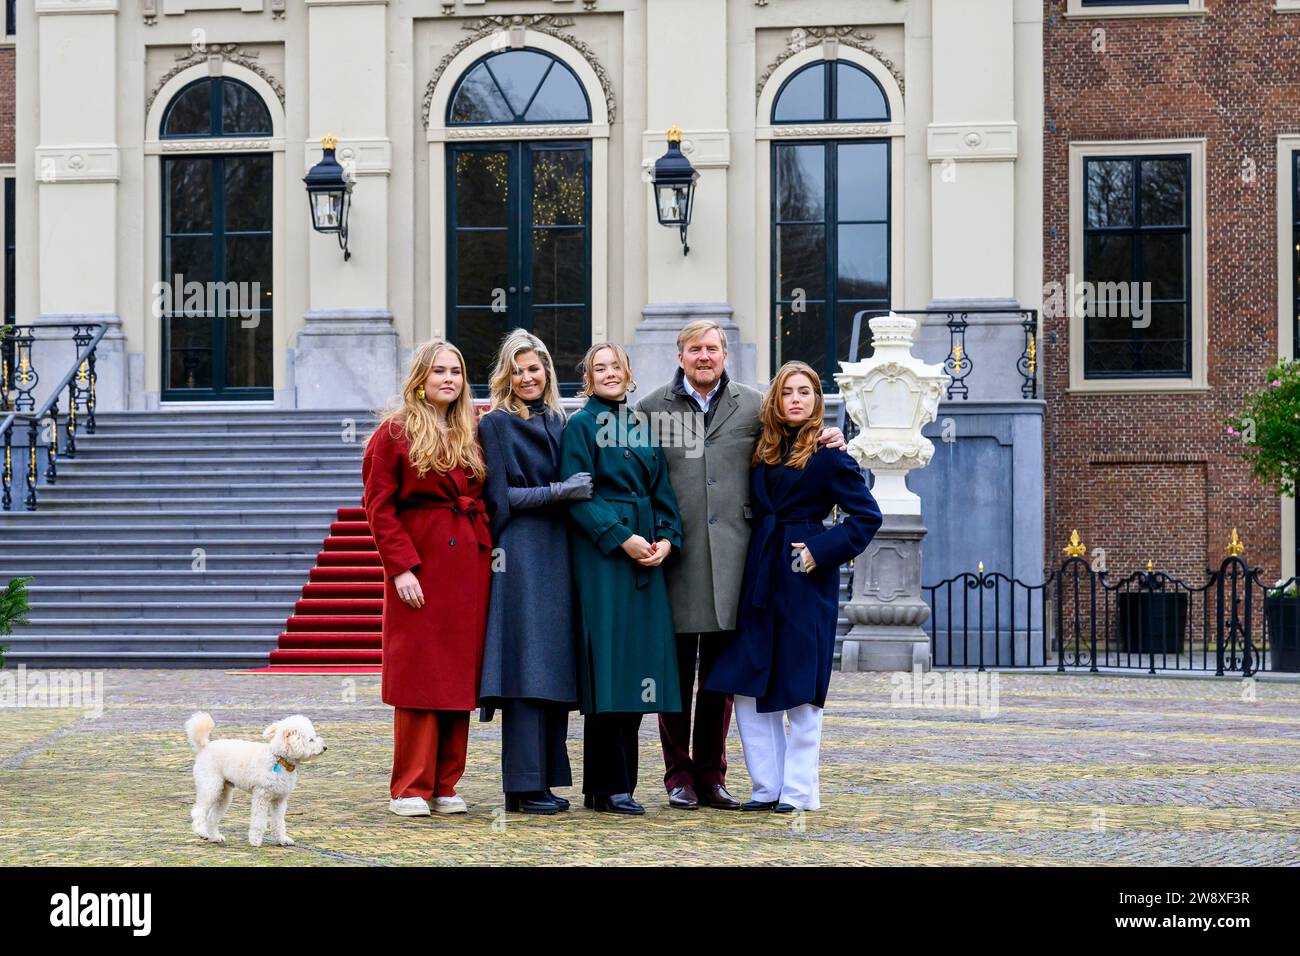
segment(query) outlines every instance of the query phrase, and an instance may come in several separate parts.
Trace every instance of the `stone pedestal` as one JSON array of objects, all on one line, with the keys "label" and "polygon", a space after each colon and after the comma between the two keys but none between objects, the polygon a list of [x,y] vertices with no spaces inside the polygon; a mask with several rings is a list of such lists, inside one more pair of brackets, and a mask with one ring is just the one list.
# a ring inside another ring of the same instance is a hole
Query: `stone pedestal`
[{"label": "stone pedestal", "polygon": [[390,311],[369,309],[309,310],[304,316],[305,326],[298,334],[293,354],[293,380],[296,388],[298,408],[336,409],[379,408],[399,390],[398,339]]},{"label": "stone pedestal", "polygon": [[933,665],[929,637],[922,627],[930,616],[930,609],[923,599],[921,589],[921,544],[926,532],[919,515],[884,514],[882,525],[865,552],[855,559],[851,599],[844,609],[852,626],[842,643],[841,670],[849,672],[870,671],[929,671]]},{"label": "stone pedestal", "polygon": [[744,384],[757,385],[755,346],[751,343],[742,343],[739,329],[733,318],[733,309],[725,303],[656,303],[645,306],[642,311],[644,319],[636,328],[631,344],[627,346],[635,378],[643,394],[671,381],[678,367],[677,335],[686,324],[702,319],[711,319],[718,322],[726,332],[728,347],[727,370],[731,378]]}]

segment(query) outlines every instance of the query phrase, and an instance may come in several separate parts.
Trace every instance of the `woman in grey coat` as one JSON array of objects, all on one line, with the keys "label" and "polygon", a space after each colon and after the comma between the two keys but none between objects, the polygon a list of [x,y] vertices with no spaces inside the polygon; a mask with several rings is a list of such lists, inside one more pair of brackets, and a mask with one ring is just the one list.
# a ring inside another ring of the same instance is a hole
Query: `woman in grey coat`
[{"label": "woman in grey coat", "polygon": [[549,815],[568,808],[568,801],[552,793],[551,787],[572,785],[566,741],[569,710],[576,708],[576,629],[568,544],[568,503],[592,497],[592,476],[582,474],[560,481],[560,442],[565,423],[551,357],[541,339],[519,328],[504,339],[490,383],[491,409],[479,420],[479,436],[488,469],[484,492],[495,548],[480,692],[481,720],[490,720],[496,708],[502,711],[502,768],[507,811]]}]

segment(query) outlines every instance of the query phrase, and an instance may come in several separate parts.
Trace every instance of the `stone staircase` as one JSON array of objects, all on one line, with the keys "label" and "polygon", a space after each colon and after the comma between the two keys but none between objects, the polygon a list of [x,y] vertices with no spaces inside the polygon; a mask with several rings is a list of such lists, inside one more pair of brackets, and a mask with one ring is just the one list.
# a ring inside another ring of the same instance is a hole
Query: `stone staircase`
[{"label": "stone staircase", "polygon": [[[31,575],[29,623],[5,639],[7,663],[38,666],[259,667],[265,665],[299,600],[323,543],[345,508],[353,518],[362,494],[360,465],[364,441],[374,425],[368,410],[213,409],[97,413],[97,434],[78,434],[76,457],[59,459],[56,485],[38,485],[38,511],[21,511],[25,490],[21,480],[14,482],[15,511],[0,511],[0,580]],[[345,441],[346,421],[355,422],[355,437]]]}]

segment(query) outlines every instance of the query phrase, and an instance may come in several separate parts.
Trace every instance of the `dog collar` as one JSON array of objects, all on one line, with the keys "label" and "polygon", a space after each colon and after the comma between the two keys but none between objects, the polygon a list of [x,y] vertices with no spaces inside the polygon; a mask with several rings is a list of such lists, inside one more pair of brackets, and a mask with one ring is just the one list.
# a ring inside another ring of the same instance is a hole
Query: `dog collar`
[{"label": "dog collar", "polygon": [[288,772],[294,772],[297,765],[287,762],[283,757],[277,756],[276,760],[276,764],[273,768],[273,772],[279,772],[281,767],[285,768]]}]

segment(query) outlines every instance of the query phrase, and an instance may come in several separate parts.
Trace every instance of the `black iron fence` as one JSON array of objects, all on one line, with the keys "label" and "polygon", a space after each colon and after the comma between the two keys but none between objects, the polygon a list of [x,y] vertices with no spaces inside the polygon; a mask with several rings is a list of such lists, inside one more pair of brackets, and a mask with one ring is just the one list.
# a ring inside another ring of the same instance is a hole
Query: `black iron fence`
[{"label": "black iron fence", "polygon": [[[39,328],[31,325],[6,325],[0,341],[0,451],[0,510],[11,510],[14,504],[13,486],[16,480],[15,451],[24,462],[26,493],[22,502],[27,510],[37,509],[37,486],[40,481],[55,484],[59,456],[75,457],[78,427],[93,435],[95,428],[95,351],[108,326],[102,322],[42,324]],[[69,343],[72,347],[72,360],[59,378],[58,359],[49,356],[67,356]],[[44,386],[50,389],[38,406],[38,397]],[[43,475],[37,466],[43,452]]]},{"label": "black iron fence", "polygon": [[1022,338],[1022,349],[1015,363],[1015,370],[1021,380],[1021,397],[1027,399],[1037,399],[1039,362],[1037,353],[1038,311],[1029,309],[1012,309],[992,307],[953,310],[933,309],[862,310],[854,315],[848,361],[853,362],[864,356],[870,342],[869,319],[892,312],[899,315],[942,319],[948,330],[950,349],[943,362],[943,371],[951,380],[946,389],[946,400],[969,399],[969,388],[966,382],[979,358],[971,354],[967,341],[967,332],[972,316],[1013,316],[1017,318]]},{"label": "black iron fence", "polygon": [[1001,573],[966,572],[922,588],[933,613],[925,626],[930,636],[934,667],[992,668],[1051,667],[1058,671],[1121,668],[1148,671],[1190,671],[1247,676],[1260,672],[1300,673],[1300,599],[1296,577],[1272,584],[1262,579],[1262,569],[1250,567],[1234,530],[1227,556],[1217,568],[1206,568],[1202,580],[1191,582],[1151,567],[1119,577],[1097,567],[1080,552],[1071,554],[1039,583],[1028,583]]}]

